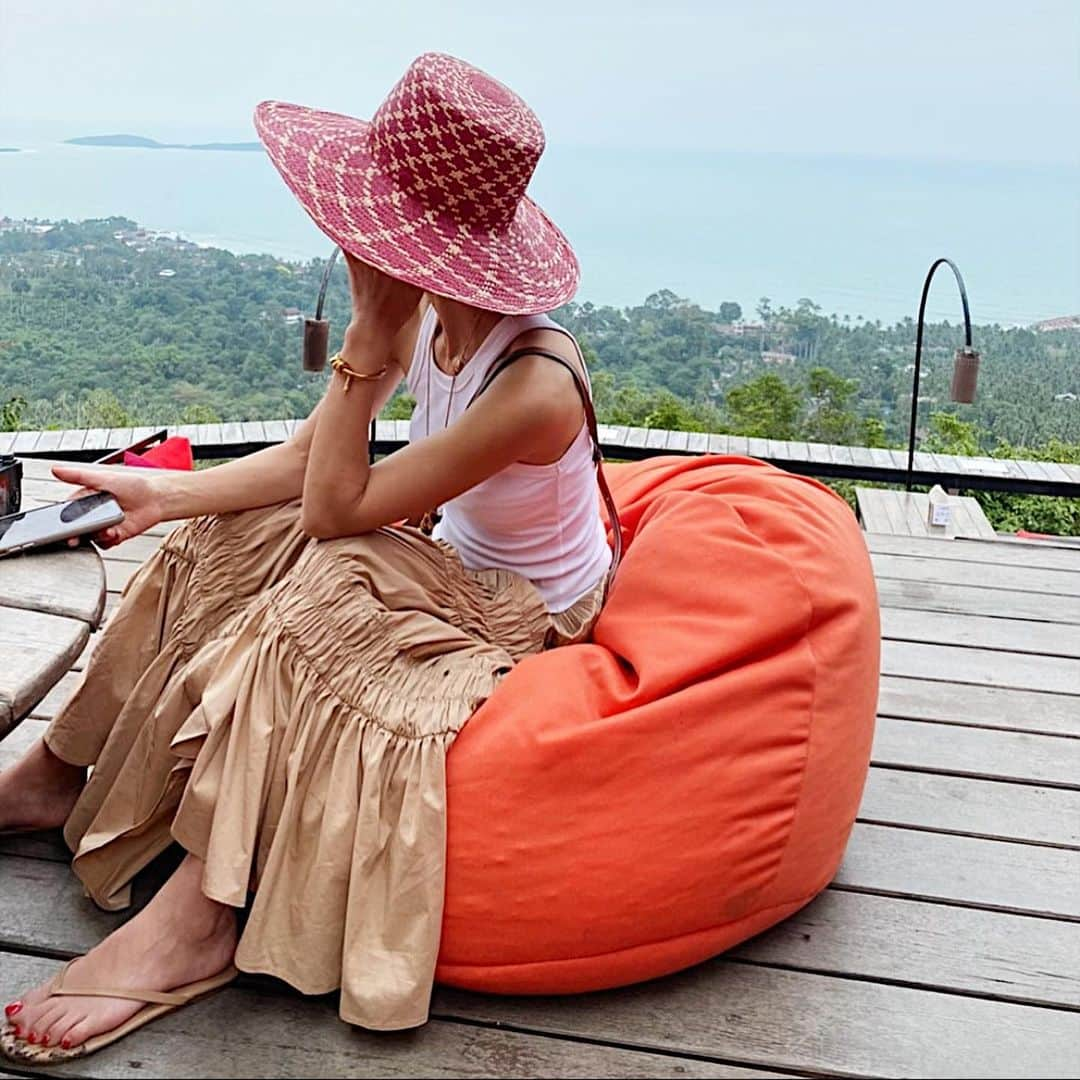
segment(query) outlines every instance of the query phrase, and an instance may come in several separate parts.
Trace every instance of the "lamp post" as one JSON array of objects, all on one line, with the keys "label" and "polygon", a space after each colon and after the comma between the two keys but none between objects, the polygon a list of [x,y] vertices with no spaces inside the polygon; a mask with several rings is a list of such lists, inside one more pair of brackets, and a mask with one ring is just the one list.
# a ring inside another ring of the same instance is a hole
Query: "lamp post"
[{"label": "lamp post", "polygon": [[973,347],[969,305],[965,286],[958,267],[950,259],[942,257],[936,260],[931,266],[924,282],[918,316],[914,372],[909,433],[908,459],[906,479],[906,491],[912,490],[913,461],[916,437],[917,415],[925,311],[929,290],[934,274],[941,265],[946,264],[954,273],[961,297],[965,329],[965,345],[955,351],[954,369],[950,390],[951,400],[962,403],[970,403],[974,400],[980,355]]}]

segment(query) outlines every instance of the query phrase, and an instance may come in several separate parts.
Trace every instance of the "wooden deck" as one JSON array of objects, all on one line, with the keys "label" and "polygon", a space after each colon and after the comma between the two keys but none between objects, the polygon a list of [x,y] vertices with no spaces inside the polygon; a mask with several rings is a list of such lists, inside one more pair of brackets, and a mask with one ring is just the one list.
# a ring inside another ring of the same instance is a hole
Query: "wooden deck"
[{"label": "wooden deck", "polygon": [[[607,458],[634,460],[662,454],[698,455],[703,453],[748,456],[766,460],[795,473],[842,479],[902,484],[906,478],[907,454],[899,450],[765,439],[742,436],[641,428],[600,424],[599,433],[602,450]],[[1010,460],[916,452],[914,459],[913,483],[924,487],[937,483],[949,488],[982,489],[1080,497],[1080,465],[1022,460]],[[0,433],[0,452],[23,456],[91,460],[152,435],[154,427],[83,429]],[[235,458],[290,438],[299,420],[271,420],[220,424],[186,425],[169,428],[169,434],[188,437],[198,458]],[[379,420],[376,424],[374,447],[378,454],[390,453],[408,442],[408,421]]]},{"label": "wooden deck", "polygon": [[[868,534],[883,611],[883,675],[871,774],[846,858],[834,884],[798,915],[721,958],[646,985],[576,997],[504,998],[437,988],[429,1025],[408,1034],[376,1035],[349,1029],[336,1019],[334,998],[307,999],[265,978],[247,978],[211,1001],[190,1007],[88,1060],[53,1072],[87,1077],[188,1076],[673,1076],[1074,1077],[1080,1074],[1080,550],[1003,541],[936,540]],[[94,943],[122,917],[99,912],[83,898],[57,841],[39,837],[0,844],[0,996],[4,1000]],[[70,674],[0,749],[0,766],[40,733],[77,676]],[[161,536],[145,536],[108,555],[109,604]],[[29,498],[58,497],[62,487],[45,479],[45,463],[30,464]]]}]

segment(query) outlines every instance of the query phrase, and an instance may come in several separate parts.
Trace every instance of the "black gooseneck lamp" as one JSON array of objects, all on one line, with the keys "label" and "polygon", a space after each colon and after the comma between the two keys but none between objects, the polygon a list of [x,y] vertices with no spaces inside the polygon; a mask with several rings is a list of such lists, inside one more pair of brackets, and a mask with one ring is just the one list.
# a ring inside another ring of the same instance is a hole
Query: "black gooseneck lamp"
[{"label": "black gooseneck lamp", "polygon": [[328,356],[329,321],[322,317],[323,308],[328,285],[333,268],[341,249],[336,246],[326,263],[323,274],[314,317],[305,317],[302,352],[302,365],[304,371],[319,372],[324,370]]},{"label": "black gooseneck lamp", "polygon": [[960,403],[970,403],[974,401],[980,355],[973,347],[972,331],[967,293],[960,271],[953,261],[943,257],[936,260],[931,266],[924,282],[918,316],[914,372],[910,421],[906,489],[911,492],[916,435],[917,416],[925,310],[930,286],[935,273],[942,264],[948,265],[955,276],[962,302],[965,331],[965,344],[956,350],[950,393],[951,400]]}]

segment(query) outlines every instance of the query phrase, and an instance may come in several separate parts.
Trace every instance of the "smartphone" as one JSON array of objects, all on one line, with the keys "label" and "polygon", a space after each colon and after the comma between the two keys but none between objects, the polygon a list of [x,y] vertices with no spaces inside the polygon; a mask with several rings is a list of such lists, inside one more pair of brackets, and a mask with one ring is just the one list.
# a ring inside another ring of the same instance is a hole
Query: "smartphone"
[{"label": "smartphone", "polygon": [[123,520],[124,514],[114,497],[106,492],[95,492],[74,500],[47,505],[0,518],[0,557],[30,549],[59,543],[74,537],[96,533]]}]

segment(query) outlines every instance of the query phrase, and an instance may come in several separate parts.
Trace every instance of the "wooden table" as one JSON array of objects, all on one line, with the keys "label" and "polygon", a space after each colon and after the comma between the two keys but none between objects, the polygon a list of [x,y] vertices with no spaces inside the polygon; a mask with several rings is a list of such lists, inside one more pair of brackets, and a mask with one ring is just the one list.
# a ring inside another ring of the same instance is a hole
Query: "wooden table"
[{"label": "wooden table", "polygon": [[859,518],[868,533],[888,534],[947,539],[965,538],[970,539],[997,540],[997,534],[976,499],[969,496],[948,496],[947,501],[951,512],[949,524],[942,526],[931,526],[928,521],[929,497],[927,493],[856,487],[856,494]]},{"label": "wooden table", "polygon": [[24,718],[73,665],[85,647],[91,633],[98,628],[105,608],[106,584],[103,562],[95,549],[86,547],[62,551],[19,555],[0,560],[0,738]]}]

